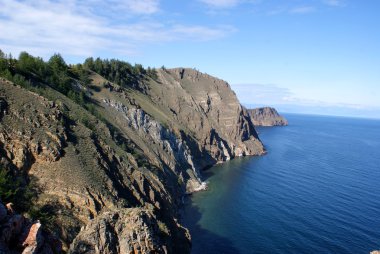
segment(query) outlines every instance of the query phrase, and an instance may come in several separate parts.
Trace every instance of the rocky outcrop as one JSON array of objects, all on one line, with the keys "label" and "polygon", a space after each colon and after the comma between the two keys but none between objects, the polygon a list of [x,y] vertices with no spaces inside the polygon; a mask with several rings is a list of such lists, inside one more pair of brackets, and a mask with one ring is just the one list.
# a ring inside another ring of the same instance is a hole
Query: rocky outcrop
[{"label": "rocky outcrop", "polygon": [[167,253],[167,247],[160,242],[159,234],[169,234],[167,227],[163,225],[159,226],[157,221],[154,217],[153,213],[148,210],[137,208],[129,208],[110,212],[106,212],[98,217],[83,228],[76,238],[71,246],[69,253],[75,254],[84,253],[118,253],[122,254],[135,253]]},{"label": "rocky outcrop", "polygon": [[199,170],[194,165],[193,156],[191,156],[191,151],[184,141],[179,137],[176,136],[170,129],[166,128],[161,124],[150,116],[142,109],[132,106],[127,106],[117,101],[106,99],[102,99],[105,106],[112,108],[119,112],[122,118],[118,121],[123,122],[125,127],[133,129],[134,132],[138,133],[140,137],[144,137],[149,143],[158,145],[158,149],[152,148],[155,154],[159,156],[160,161],[162,162],[174,171],[179,170],[182,168],[189,168],[195,171]]},{"label": "rocky outcrop", "polygon": [[252,121],[255,126],[284,126],[288,125],[288,121],[277,112],[276,109],[269,107],[262,107],[264,108],[248,109],[248,110],[251,117]]},{"label": "rocky outcrop", "polygon": [[9,254],[17,253],[28,254],[45,254],[60,253],[62,249],[62,245],[58,239],[43,229],[43,227],[39,221],[33,222],[21,215],[14,212],[11,204],[4,205],[4,204],[0,202],[0,253]]}]

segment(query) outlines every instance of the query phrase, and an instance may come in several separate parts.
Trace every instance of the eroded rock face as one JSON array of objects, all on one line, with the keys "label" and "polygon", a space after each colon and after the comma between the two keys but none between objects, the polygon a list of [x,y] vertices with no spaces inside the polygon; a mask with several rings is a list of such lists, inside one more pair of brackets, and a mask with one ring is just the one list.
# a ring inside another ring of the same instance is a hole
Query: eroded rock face
[{"label": "eroded rock face", "polygon": [[120,113],[125,121],[125,125],[131,128],[141,136],[148,140],[148,141],[157,145],[165,152],[161,154],[159,150],[154,151],[160,155],[160,159],[173,170],[180,167],[190,167],[194,170],[196,170],[193,165],[192,157],[187,153],[191,152],[185,143],[167,128],[163,126],[157,121],[147,114],[142,109],[131,106],[128,107],[121,103],[113,100],[103,99],[105,105],[114,109]]},{"label": "eroded rock face", "polygon": [[[138,133],[140,137],[144,137],[146,143],[151,144],[149,148],[152,152],[152,157],[155,156],[159,167],[167,166],[177,174],[181,174],[184,169],[189,169],[193,171],[194,178],[189,177],[186,179],[192,182],[193,180],[196,188],[201,184],[199,168],[197,166],[196,158],[194,158],[192,150],[188,147],[185,140],[183,140],[181,136],[177,137],[176,134],[155,120],[142,109],[131,105],[127,106],[115,100],[103,99],[103,102],[105,106],[117,111],[121,116],[118,120],[123,127],[130,128],[135,132]],[[188,189],[190,193],[193,189],[191,185]]]},{"label": "eroded rock face", "polygon": [[136,208],[131,208],[110,212],[106,212],[96,218],[83,228],[74,241],[68,253],[76,254],[89,253],[97,254],[118,253],[122,254],[137,253],[167,253],[167,248],[160,240],[157,236],[166,232],[160,232],[157,221],[151,212],[147,210]]},{"label": "eroded rock face", "polygon": [[182,127],[187,128],[201,146],[201,150],[206,150],[215,161],[225,161],[237,156],[250,155],[259,155],[264,152],[264,148],[258,137],[253,125],[247,112],[240,104],[235,94],[231,89],[228,83],[224,81],[192,69],[187,69],[180,68],[169,70],[159,70],[159,75],[160,83],[148,91],[155,103],[171,111],[175,122],[176,120]]},{"label": "eroded rock face", "polygon": [[54,103],[34,93],[25,91],[20,87],[14,85],[8,84],[11,89],[5,91],[5,86],[0,86],[0,120],[0,147],[2,163],[5,166],[12,165],[22,170],[29,169],[34,161],[53,162],[58,160],[62,155],[63,151],[63,147],[67,139],[65,128],[62,125],[62,114]]},{"label": "eroded rock face", "polygon": [[269,107],[262,107],[264,108],[248,109],[249,113],[251,116],[252,121],[255,126],[284,126],[288,125],[288,121],[277,112],[276,109]]}]

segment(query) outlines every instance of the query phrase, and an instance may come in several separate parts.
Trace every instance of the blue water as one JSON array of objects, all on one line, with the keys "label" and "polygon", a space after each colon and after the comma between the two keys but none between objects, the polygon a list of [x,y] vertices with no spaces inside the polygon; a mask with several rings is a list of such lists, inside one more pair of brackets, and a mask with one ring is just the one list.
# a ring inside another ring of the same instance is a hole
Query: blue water
[{"label": "blue water", "polygon": [[260,137],[269,153],[264,156],[237,159],[215,167],[205,172],[209,186],[209,191],[194,194],[187,202],[182,221],[191,231],[193,247],[192,253],[365,253],[380,248],[380,121],[373,120],[297,115],[287,115],[290,125],[286,127],[258,128]]}]

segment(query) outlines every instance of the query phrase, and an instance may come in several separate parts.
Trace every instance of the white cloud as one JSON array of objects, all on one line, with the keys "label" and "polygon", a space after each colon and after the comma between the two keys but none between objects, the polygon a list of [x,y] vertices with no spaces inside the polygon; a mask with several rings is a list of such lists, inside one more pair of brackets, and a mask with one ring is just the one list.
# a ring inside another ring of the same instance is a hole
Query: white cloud
[{"label": "white cloud", "polygon": [[34,1],[0,0],[0,47],[3,51],[15,53],[25,50],[33,54],[46,57],[56,52],[73,56],[90,56],[102,51],[130,54],[136,51],[142,43],[166,42],[180,40],[189,40],[200,41],[218,39],[232,33],[234,28],[222,26],[213,27],[194,25],[185,25],[174,22],[168,23],[156,21],[155,15],[159,15],[160,9],[159,0],[148,0],[144,1],[134,0],[121,1],[111,0],[107,1],[93,0],[70,0],[66,1],[58,0],[38,0]]},{"label": "white cloud", "polygon": [[296,7],[290,10],[289,12],[295,14],[305,14],[310,13],[315,11],[315,7],[311,6],[303,6],[299,7]]},{"label": "white cloud", "polygon": [[315,99],[311,99],[301,98],[295,95],[293,91],[287,88],[272,84],[231,84],[232,89],[235,91],[240,101],[244,104],[276,105],[288,105],[286,104],[305,106],[332,107],[339,107],[357,109],[368,109],[372,107],[369,105],[356,104],[352,103],[334,102],[335,103]]},{"label": "white cloud", "polygon": [[289,89],[281,87],[271,84],[231,84],[232,89],[236,92],[237,96],[242,103],[247,104],[260,104],[264,105],[273,104],[281,104],[286,102],[285,98],[289,98],[293,97],[293,93]]},{"label": "white cloud", "polygon": [[212,7],[220,8],[224,8],[231,7],[238,5],[241,1],[239,0],[198,0]]},{"label": "white cloud", "polygon": [[[326,8],[322,8],[327,6],[334,7],[344,7],[345,5],[345,1],[343,0],[320,0],[319,2],[305,1],[303,1],[305,5],[298,5],[300,6],[295,5],[290,1],[285,4],[272,6],[272,8],[265,12],[270,16],[274,15],[287,14],[306,14],[313,13],[318,11],[322,11]],[[302,4],[302,0],[301,2],[300,0],[298,4]]]},{"label": "white cloud", "polygon": [[326,4],[326,5],[338,7],[339,6],[343,6],[344,4],[345,3],[341,0],[325,0],[322,2]]},{"label": "white cloud", "polygon": [[198,1],[203,3],[212,8],[213,9],[225,9],[230,8],[243,4],[251,4],[256,5],[261,3],[265,0],[198,0]]},{"label": "white cloud", "polygon": [[211,38],[215,39],[224,37],[227,34],[225,33],[229,34],[235,32],[236,30],[234,27],[230,26],[220,26],[216,29],[214,28],[210,28],[202,26],[190,26],[176,25],[171,29],[171,33],[175,35],[180,35],[183,37],[191,38],[195,35],[197,36],[197,40],[201,41],[205,41],[210,39]]},{"label": "white cloud", "polygon": [[83,1],[75,0],[68,0],[77,6],[81,6],[82,10],[88,9],[92,9],[93,12],[114,14],[114,18],[118,18],[116,14],[130,15],[131,14],[138,14],[147,15],[156,13],[160,11],[160,0],[125,0],[121,1],[117,0],[108,0],[104,1],[100,0],[81,0]]},{"label": "white cloud", "polygon": [[[141,13],[146,14],[156,13],[159,9],[159,1],[157,0],[130,0],[132,1],[127,1],[127,5],[129,8],[131,10],[137,13]],[[121,1],[116,1],[119,2]]]}]

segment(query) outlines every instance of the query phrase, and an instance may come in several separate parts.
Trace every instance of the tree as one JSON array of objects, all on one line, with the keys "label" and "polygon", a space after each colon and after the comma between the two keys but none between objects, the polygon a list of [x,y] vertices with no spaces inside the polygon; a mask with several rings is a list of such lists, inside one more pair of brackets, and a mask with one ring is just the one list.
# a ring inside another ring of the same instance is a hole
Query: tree
[{"label": "tree", "polygon": [[91,56],[90,58],[87,58],[84,63],[85,64],[83,64],[85,68],[92,70],[94,69],[94,60]]},{"label": "tree", "polygon": [[49,66],[55,74],[57,74],[61,72],[67,72],[68,68],[68,67],[64,60],[60,54],[55,54],[49,59],[48,64]]},{"label": "tree", "polygon": [[33,71],[35,67],[35,63],[34,59],[31,55],[26,52],[21,52],[18,59],[17,65],[17,69],[20,71],[25,73]]},{"label": "tree", "polygon": [[8,66],[7,59],[6,59],[4,54],[0,49],[0,74],[4,72],[6,70],[8,70]]}]

